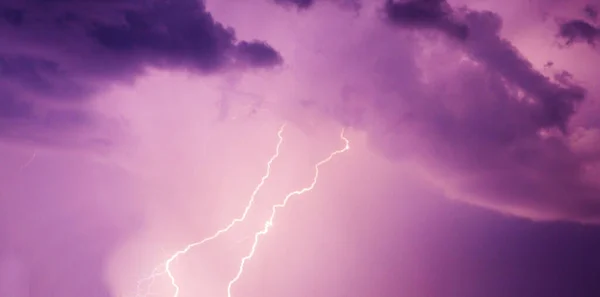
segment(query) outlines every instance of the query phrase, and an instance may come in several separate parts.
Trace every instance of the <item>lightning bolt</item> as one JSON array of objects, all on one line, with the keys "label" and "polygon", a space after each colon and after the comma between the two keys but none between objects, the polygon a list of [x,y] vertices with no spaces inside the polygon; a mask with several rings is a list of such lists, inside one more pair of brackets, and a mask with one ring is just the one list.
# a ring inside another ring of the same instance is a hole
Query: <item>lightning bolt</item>
[{"label": "lightning bolt", "polygon": [[345,144],[344,148],[333,152],[325,159],[319,162],[315,166],[315,174],[312,183],[308,186],[299,190],[289,193],[284,199],[282,203],[272,206],[272,210],[271,215],[265,224],[264,228],[256,233],[255,232],[253,244],[250,251],[246,256],[242,258],[237,274],[229,281],[227,291],[227,297],[232,297],[231,291],[233,286],[239,279],[243,273],[246,262],[254,256],[260,237],[266,235],[273,224],[277,210],[277,209],[285,207],[290,199],[294,196],[298,196],[313,190],[318,180],[319,174],[319,168],[333,159],[337,155],[345,152],[350,149],[349,140],[344,135],[344,130],[342,130],[340,137],[344,140]]},{"label": "lightning bolt", "polygon": [[[172,263],[180,256],[185,254],[195,247],[202,245],[216,238],[230,230],[234,225],[245,220],[254,202],[256,196],[269,177],[271,170],[271,165],[279,155],[280,149],[283,142],[282,135],[285,125],[282,125],[278,132],[278,141],[275,154],[271,157],[267,164],[267,170],[254,190],[251,195],[248,203],[241,216],[233,220],[225,227],[217,231],[215,234],[200,241],[192,243],[171,255],[165,262],[155,268],[150,276],[138,281],[138,294],[135,296],[140,296],[139,292],[142,284],[146,282],[149,282],[145,296],[150,294],[149,290],[157,277],[167,274],[174,289],[174,293],[173,297],[179,297],[180,288],[177,284],[176,280],[170,269]],[[319,177],[319,170],[321,166],[329,162],[337,155],[345,152],[350,149],[350,142],[344,135],[344,130],[343,128],[340,137],[345,143],[344,148],[334,151],[325,159],[319,162],[315,166],[315,173],[311,184],[299,190],[293,191],[286,195],[282,203],[273,205],[271,214],[269,218],[265,223],[264,228],[254,234],[254,240],[250,251],[241,261],[236,275],[229,281],[227,289],[227,297],[232,297],[232,287],[240,278],[244,270],[245,265],[255,254],[260,237],[266,235],[272,226],[278,209],[285,207],[291,198],[312,191],[316,185]]]},{"label": "lightning bolt", "polygon": [[262,177],[260,183],[255,188],[251,195],[249,200],[241,216],[233,220],[225,227],[219,230],[211,236],[190,244],[170,256],[165,262],[154,269],[151,275],[138,281],[137,293],[136,296],[140,296],[140,290],[143,283],[149,282],[145,296],[149,294],[150,287],[156,279],[158,277],[162,275],[167,274],[175,291],[173,297],[179,297],[180,288],[177,284],[175,277],[170,269],[173,262],[180,256],[185,254],[194,248],[202,245],[217,238],[231,229],[235,225],[245,220],[254,202],[256,196],[269,177],[271,172],[271,166],[280,153],[280,148],[283,142],[283,138],[282,134],[285,128],[285,124],[280,127],[278,131],[278,142],[276,146],[276,150],[274,154],[267,163],[266,173]]}]

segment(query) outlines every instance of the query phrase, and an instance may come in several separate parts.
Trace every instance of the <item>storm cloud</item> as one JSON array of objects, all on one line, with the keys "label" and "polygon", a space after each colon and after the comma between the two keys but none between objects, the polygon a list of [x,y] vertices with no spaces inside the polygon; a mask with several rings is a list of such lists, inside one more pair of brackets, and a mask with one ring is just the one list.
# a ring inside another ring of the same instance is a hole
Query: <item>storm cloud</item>
[{"label": "storm cloud", "polygon": [[[42,105],[47,109],[49,105],[80,104],[98,95],[116,83],[132,82],[148,68],[185,70],[199,74],[212,74],[231,71],[242,71],[249,68],[270,68],[282,63],[282,58],[276,50],[264,41],[238,41],[234,30],[219,23],[207,12],[203,2],[194,0],[172,1],[103,1],[93,2],[65,1],[23,1],[1,0],[0,5],[0,33],[5,41],[0,46],[0,87],[5,90],[3,102],[17,101],[32,106]],[[22,121],[4,124],[5,130],[20,128]],[[30,117],[29,122],[39,120]],[[10,118],[3,117],[6,123]]]},{"label": "storm cloud", "polygon": [[[430,178],[450,197],[510,214],[540,220],[569,220],[591,222],[600,222],[600,180],[598,175],[600,139],[596,137],[598,127],[572,125],[571,121],[589,92],[568,75],[544,75],[529,62],[512,43],[501,35],[503,20],[497,13],[470,9],[466,7],[454,8],[442,0],[415,0],[399,2],[387,1],[382,6],[384,14],[383,23],[393,30],[391,34],[366,31],[355,49],[331,49],[331,55],[341,55],[325,67],[336,68],[327,76],[340,78],[339,99],[314,96],[309,105],[298,105],[308,109],[321,109],[323,114],[332,116],[343,124],[367,131],[375,148],[392,159],[407,160],[419,164]],[[353,61],[351,66],[344,65],[344,61]]]},{"label": "storm cloud", "polygon": [[571,45],[574,43],[581,42],[586,43],[594,48],[597,40],[600,39],[600,29],[589,23],[583,20],[571,20],[561,24],[559,30],[559,36],[564,39],[567,45]]},{"label": "storm cloud", "polygon": [[395,25],[407,28],[420,29],[433,29],[441,31],[453,37],[463,40],[467,38],[469,33],[469,29],[466,25],[461,23],[454,19],[453,11],[449,4],[442,0],[422,0],[402,2],[395,2],[392,0],[387,0],[385,7],[385,12],[389,20]]},{"label": "storm cloud", "polygon": [[[457,28],[468,28],[468,34],[461,35],[459,47],[472,63],[457,63],[452,83],[423,84],[422,88],[435,90],[423,93],[424,108],[421,113],[414,112],[410,121],[398,121],[396,134],[413,133],[419,134],[427,153],[421,156],[441,172],[439,179],[452,183],[450,195],[478,204],[537,219],[554,218],[597,222],[600,217],[600,180],[585,175],[593,167],[598,166],[597,160],[590,162],[573,150],[570,142],[569,121],[586,95],[586,89],[570,81],[541,75],[519,52],[511,43],[500,36],[502,19],[493,12],[466,10],[453,15],[447,2],[430,0],[388,5],[388,16],[395,24],[412,28],[434,29],[456,40]],[[390,101],[388,108],[400,112],[403,108]],[[410,122],[418,128],[414,131],[406,131],[405,127]],[[395,150],[392,142],[386,150],[393,156]],[[434,111],[435,115],[426,116]]]}]

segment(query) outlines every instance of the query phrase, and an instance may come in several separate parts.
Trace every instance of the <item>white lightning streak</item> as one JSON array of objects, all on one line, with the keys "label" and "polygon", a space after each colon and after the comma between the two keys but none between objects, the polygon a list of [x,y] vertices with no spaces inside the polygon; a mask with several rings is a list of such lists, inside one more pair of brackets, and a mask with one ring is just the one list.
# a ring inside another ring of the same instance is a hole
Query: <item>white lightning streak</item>
[{"label": "white lightning streak", "polygon": [[[190,244],[181,250],[177,251],[162,264],[155,268],[150,276],[143,279],[138,282],[138,294],[135,296],[140,296],[139,293],[141,283],[150,282],[151,285],[157,277],[162,275],[167,274],[175,291],[173,297],[178,297],[180,289],[173,274],[170,269],[172,263],[180,256],[185,254],[193,248],[204,244],[215,239],[232,228],[236,224],[245,220],[254,202],[256,196],[269,177],[271,172],[271,166],[274,161],[280,154],[280,148],[283,142],[282,134],[286,124],[282,125],[277,134],[279,139],[276,148],[275,154],[268,160],[266,172],[261,179],[260,183],[255,188],[251,195],[242,215],[239,217],[234,219],[225,227],[219,230],[211,236]],[[148,285],[148,290],[150,289]]]},{"label": "white lightning streak", "polygon": [[350,149],[349,140],[344,137],[344,131],[343,129],[340,136],[345,142],[345,146],[343,149],[332,152],[328,157],[315,165],[315,174],[312,183],[308,187],[289,193],[284,199],[282,203],[273,205],[271,215],[268,220],[267,220],[263,229],[254,235],[254,241],[249,254],[242,258],[238,271],[234,278],[230,280],[227,290],[227,297],[232,297],[231,290],[233,285],[238,281],[244,270],[245,263],[254,256],[260,236],[267,234],[270,228],[273,224],[277,209],[285,207],[290,199],[294,196],[301,195],[312,190],[316,185],[319,175],[319,170],[320,166],[331,161],[333,157]]}]

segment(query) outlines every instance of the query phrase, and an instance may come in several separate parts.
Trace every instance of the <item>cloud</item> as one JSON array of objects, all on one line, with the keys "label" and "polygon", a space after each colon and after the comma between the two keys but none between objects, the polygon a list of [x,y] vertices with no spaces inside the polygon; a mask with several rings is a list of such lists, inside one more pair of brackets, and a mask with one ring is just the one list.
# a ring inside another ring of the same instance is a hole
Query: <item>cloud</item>
[{"label": "cloud", "polygon": [[32,145],[40,145],[50,148],[73,149],[84,149],[99,152],[105,152],[112,147],[114,139],[109,138],[106,134],[112,129],[111,136],[116,137],[120,136],[114,130],[115,124],[114,120],[85,108],[70,107],[56,108],[45,108],[31,101],[19,97],[3,89],[0,93],[0,138],[6,141],[10,141]]},{"label": "cloud", "polygon": [[20,93],[28,92],[36,96],[66,100],[75,100],[87,97],[92,92],[92,88],[82,83],[79,83],[62,68],[60,63],[45,58],[13,53],[0,55],[0,74],[3,79],[3,85],[7,88],[11,88],[18,89]]},{"label": "cloud", "polygon": [[355,11],[359,11],[362,5],[361,6],[362,0],[269,0],[283,7],[290,8],[295,8],[299,10],[306,10],[312,7],[319,2],[327,2],[336,4],[339,7]]},{"label": "cloud", "polygon": [[462,24],[453,19],[452,10],[446,1],[442,0],[422,0],[403,2],[395,2],[392,0],[387,0],[385,7],[385,12],[387,17],[393,24],[407,28],[418,29],[432,29],[439,30],[451,36],[462,40],[466,39],[469,33],[468,27],[464,24]]},{"label": "cloud", "polygon": [[300,9],[305,9],[310,7],[315,4],[315,0],[274,0],[276,4],[287,6],[294,6]]},{"label": "cloud", "polygon": [[395,25],[419,29],[435,29],[449,36],[464,41],[464,50],[470,57],[504,78],[513,85],[528,93],[535,102],[538,110],[531,113],[543,127],[557,127],[565,130],[568,119],[574,112],[575,105],[583,99],[585,93],[583,88],[573,85],[567,87],[551,82],[550,78],[544,76],[534,69],[530,62],[526,60],[510,42],[500,37],[500,30],[502,26],[502,21],[499,15],[486,11],[482,12],[469,10],[464,11],[463,21],[453,20],[452,10],[447,2],[443,0],[414,0],[409,2],[395,3],[390,0],[386,5],[386,13]]},{"label": "cloud", "polygon": [[[302,123],[313,119],[310,111],[367,132],[374,148],[392,159],[419,165],[414,174],[421,174],[443,190],[450,197],[510,214],[541,220],[600,221],[600,181],[598,156],[600,143],[595,136],[600,127],[574,126],[571,120],[589,92],[568,75],[549,76],[539,72],[501,32],[503,19],[496,13],[465,8],[456,9],[443,1],[412,1],[402,3],[388,2],[383,5],[384,19],[379,25],[365,19],[344,26],[341,21],[322,21],[314,38],[318,56],[308,49],[302,61],[313,60],[304,68],[305,76],[296,75],[302,82],[294,107],[287,115]],[[335,36],[344,42],[327,42],[327,36]]]},{"label": "cloud", "polygon": [[254,68],[271,68],[282,63],[282,56],[266,42],[254,40],[250,41],[238,41],[233,30],[214,20],[202,1],[191,0],[171,1],[116,1],[102,2],[14,0],[0,0],[0,33],[5,41],[0,47],[0,87],[10,91],[12,100],[22,101],[33,106],[42,105],[78,105],[95,97],[116,83],[132,82],[149,67],[170,70],[182,70],[202,74],[210,74]]},{"label": "cloud", "polygon": [[600,39],[600,29],[589,23],[583,20],[574,19],[576,20],[570,20],[560,24],[559,29],[559,36],[565,40],[567,45],[571,45],[577,42],[584,42],[593,47],[596,45],[596,41]]},{"label": "cloud", "polygon": [[[458,181],[451,182],[449,193],[471,202],[517,214],[540,219],[551,218],[598,221],[600,217],[600,179],[589,180],[585,176],[586,169],[597,167],[599,163],[586,163],[570,146],[568,130],[569,121],[586,94],[586,89],[562,78],[551,79],[538,72],[509,41],[500,36],[502,19],[492,12],[464,10],[461,21],[451,21],[450,9],[445,1],[415,1],[399,6],[412,13],[398,14],[397,10],[387,9],[388,16],[402,25],[408,24],[413,28],[433,28],[453,38],[460,24],[467,26],[469,35],[458,45],[472,62],[470,66],[458,64],[454,70],[452,87],[446,81],[422,86],[434,90],[419,100],[431,102],[444,101],[445,106],[426,105],[421,114],[408,121],[400,121],[398,126],[420,121],[416,126],[423,145],[429,148],[423,158],[431,161],[430,165],[446,175],[453,174]],[[451,99],[435,99],[439,96]],[[404,133],[406,128],[398,127]],[[450,87],[455,92],[447,92]],[[418,8],[408,9],[410,5]]]},{"label": "cloud", "polygon": [[282,63],[282,58],[274,50],[274,49],[264,42],[256,42],[258,41],[250,42],[243,41],[238,44],[236,54],[240,62],[250,66],[251,67],[261,68],[262,67],[270,67],[274,65]]},{"label": "cloud", "polygon": [[597,20],[598,16],[598,8],[590,4],[587,4],[584,8],[584,12],[586,16],[587,17],[591,20],[593,21]]}]

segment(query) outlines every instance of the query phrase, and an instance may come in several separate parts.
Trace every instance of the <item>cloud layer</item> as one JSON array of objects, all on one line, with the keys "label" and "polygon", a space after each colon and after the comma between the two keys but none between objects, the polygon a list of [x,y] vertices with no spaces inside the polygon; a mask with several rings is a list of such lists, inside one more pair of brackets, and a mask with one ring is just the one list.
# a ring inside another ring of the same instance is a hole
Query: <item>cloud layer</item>
[{"label": "cloud layer", "polygon": [[565,39],[567,45],[570,45],[576,42],[582,42],[586,43],[591,46],[595,46],[598,39],[600,39],[600,29],[589,23],[583,20],[571,20],[564,23],[560,25],[559,36]]},{"label": "cloud layer", "polygon": [[[206,10],[204,3],[192,0],[174,1],[120,1],[98,2],[59,1],[24,1],[2,0],[0,4],[0,32],[6,41],[0,48],[0,88],[4,91],[0,98],[2,105],[11,106],[1,118],[3,134],[16,134],[14,130],[25,125],[40,125],[48,116],[46,112],[50,105],[69,105],[70,113],[79,113],[78,118],[92,117],[72,106],[93,97],[116,83],[132,81],[149,67],[163,69],[178,69],[204,74],[251,68],[270,68],[281,63],[282,59],[278,52],[263,41],[238,41],[233,30],[217,22]],[[79,125],[76,120],[70,124]]]},{"label": "cloud layer", "polygon": [[384,17],[378,20],[392,31],[374,25],[362,27],[353,23],[353,29],[339,29],[338,36],[346,42],[344,46],[319,44],[320,64],[311,64],[315,69],[305,71],[320,78],[306,79],[305,84],[326,94],[305,93],[309,103],[298,104],[298,109],[312,109],[323,115],[332,116],[343,124],[368,131],[376,148],[391,158],[418,163],[427,175],[451,197],[511,214],[541,220],[551,219],[598,222],[600,218],[600,179],[598,174],[600,143],[597,126],[573,126],[571,120],[590,93],[565,71],[552,75],[544,74],[522,55],[512,43],[501,35],[503,20],[497,13],[464,7],[454,8],[443,0],[415,0],[399,2],[388,1],[377,6],[383,9]]}]

